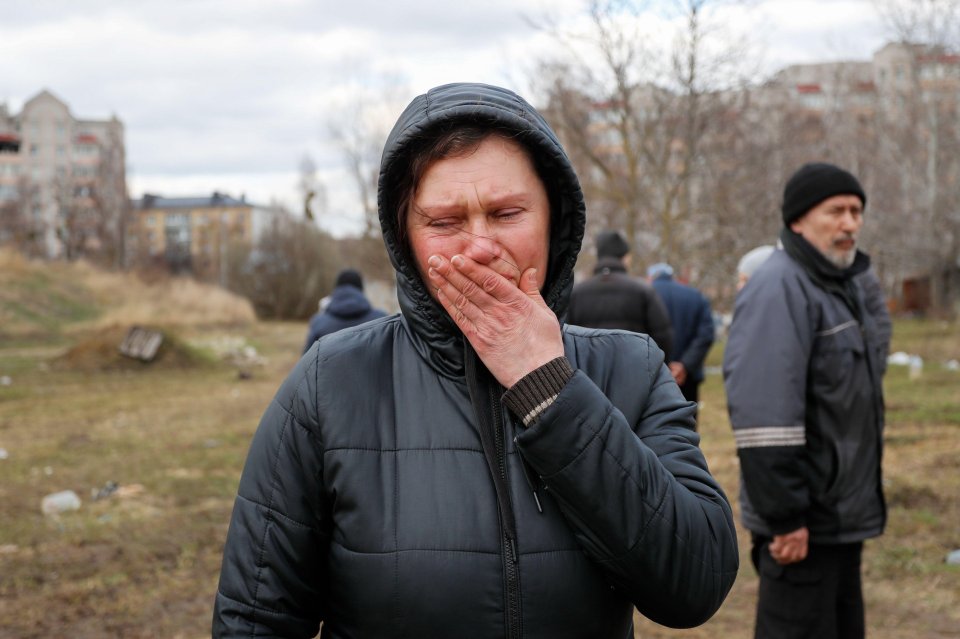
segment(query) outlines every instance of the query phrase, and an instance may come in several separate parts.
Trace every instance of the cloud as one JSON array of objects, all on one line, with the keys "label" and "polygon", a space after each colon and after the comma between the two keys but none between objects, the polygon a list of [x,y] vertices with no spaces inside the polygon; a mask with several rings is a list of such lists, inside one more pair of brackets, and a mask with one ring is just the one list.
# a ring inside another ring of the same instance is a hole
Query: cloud
[{"label": "cloud", "polygon": [[[0,25],[0,59],[5,60],[0,96],[13,110],[45,87],[66,101],[76,117],[100,119],[116,114],[125,125],[132,194],[150,191],[168,195],[203,194],[219,189],[267,202],[276,198],[296,207],[297,164],[306,152],[314,158],[340,212],[349,217],[352,193],[337,149],[327,129],[359,95],[398,111],[407,100],[435,85],[462,79],[496,83],[529,95],[533,51],[543,51],[550,45],[525,17],[552,13],[564,22],[584,17],[584,3],[578,0],[488,0],[483,3],[358,0],[334,3],[311,0],[84,0],[35,0],[5,4]],[[737,25],[768,41],[768,57],[778,65],[815,60],[829,54],[864,57],[864,43],[876,43],[877,23],[865,11],[868,1],[755,0],[757,10],[736,15]]]}]

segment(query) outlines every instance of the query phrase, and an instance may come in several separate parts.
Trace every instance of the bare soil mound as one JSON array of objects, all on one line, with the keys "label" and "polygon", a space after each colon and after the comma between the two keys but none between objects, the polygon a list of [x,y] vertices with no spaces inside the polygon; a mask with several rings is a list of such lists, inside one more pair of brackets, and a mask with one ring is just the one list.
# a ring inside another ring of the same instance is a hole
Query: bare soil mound
[{"label": "bare soil mound", "polygon": [[127,326],[112,326],[88,335],[63,354],[55,358],[50,364],[56,369],[86,372],[111,371],[139,371],[163,369],[172,369],[181,370],[215,366],[215,359],[206,353],[193,347],[181,340],[169,330],[153,328],[163,335],[163,340],[154,357],[148,362],[122,354],[120,348],[131,327]]}]

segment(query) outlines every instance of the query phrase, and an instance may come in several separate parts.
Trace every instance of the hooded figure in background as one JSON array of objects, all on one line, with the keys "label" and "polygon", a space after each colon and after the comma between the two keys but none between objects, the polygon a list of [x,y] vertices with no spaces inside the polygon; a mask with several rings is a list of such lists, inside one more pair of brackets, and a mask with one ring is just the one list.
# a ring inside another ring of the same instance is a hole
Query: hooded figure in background
[{"label": "hooded figure in background", "polygon": [[313,637],[323,623],[323,637],[456,636],[483,637],[629,637],[634,609],[659,623],[680,628],[702,624],[718,609],[736,577],[738,554],[730,504],[707,467],[692,426],[692,409],[672,383],[660,350],[648,337],[623,331],[588,330],[562,324],[585,223],[585,206],[577,178],[553,132],[530,104],[506,90],[477,83],[440,86],[413,100],[400,117],[385,145],[379,183],[380,219],[385,243],[397,276],[400,314],[344,330],[316,343],[300,361],[263,415],[242,476],[225,549],[213,624],[215,637],[266,636]]},{"label": "hooded figure in background", "polygon": [[335,287],[323,309],[312,317],[309,324],[308,334],[303,350],[305,354],[317,339],[331,333],[385,316],[385,311],[374,308],[364,294],[362,275],[354,269],[344,269],[339,272],[335,281]]}]

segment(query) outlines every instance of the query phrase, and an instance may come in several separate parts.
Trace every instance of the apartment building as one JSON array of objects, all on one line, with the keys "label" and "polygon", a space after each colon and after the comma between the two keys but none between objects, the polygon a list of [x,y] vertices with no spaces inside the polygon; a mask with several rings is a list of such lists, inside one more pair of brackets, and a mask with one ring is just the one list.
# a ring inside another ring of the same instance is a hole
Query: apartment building
[{"label": "apartment building", "polygon": [[0,104],[0,207],[4,212],[4,223],[0,229],[0,241],[8,240],[13,234],[32,245],[23,248],[47,257],[68,257],[108,253],[119,256],[118,239],[122,234],[123,212],[127,201],[125,171],[124,125],[115,115],[105,120],[78,118],[72,114],[68,104],[46,89],[24,102],[20,113],[11,113],[6,105]]},{"label": "apartment building", "polygon": [[132,261],[143,266],[150,264],[161,265],[176,273],[190,273],[203,280],[220,282],[226,270],[225,261],[232,245],[252,246],[268,226],[272,218],[278,214],[276,210],[248,202],[244,196],[237,198],[216,191],[208,196],[170,197],[148,194],[131,202],[132,215],[127,237],[127,247]]}]

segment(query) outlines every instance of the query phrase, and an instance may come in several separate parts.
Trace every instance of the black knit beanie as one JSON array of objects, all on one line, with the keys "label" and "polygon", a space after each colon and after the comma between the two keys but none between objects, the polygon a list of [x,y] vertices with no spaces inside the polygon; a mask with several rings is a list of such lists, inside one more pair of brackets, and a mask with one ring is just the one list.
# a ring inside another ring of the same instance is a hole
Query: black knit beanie
[{"label": "black knit beanie", "polygon": [[786,184],[783,195],[782,212],[784,225],[789,227],[791,222],[801,217],[812,208],[829,197],[837,195],[855,195],[860,198],[862,205],[866,205],[866,196],[857,178],[847,171],[828,163],[809,163],[804,165],[792,175]]},{"label": "black knit beanie", "polygon": [[629,245],[623,235],[618,231],[601,231],[596,237],[596,246],[598,258],[611,257],[618,258],[623,258],[629,251]]},{"label": "black knit beanie", "polygon": [[348,268],[340,271],[337,276],[335,282],[335,286],[350,285],[363,291],[363,283],[361,274],[356,270]]}]

